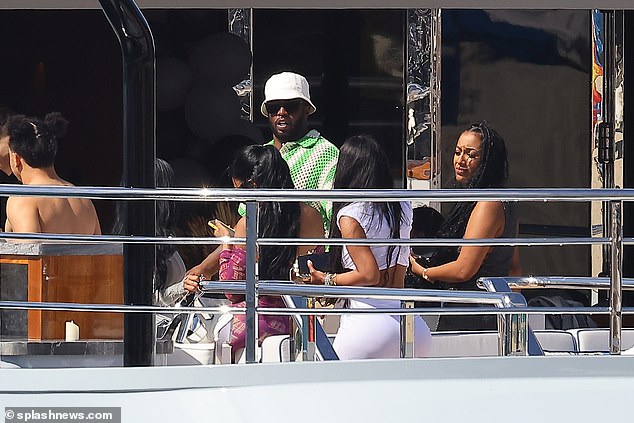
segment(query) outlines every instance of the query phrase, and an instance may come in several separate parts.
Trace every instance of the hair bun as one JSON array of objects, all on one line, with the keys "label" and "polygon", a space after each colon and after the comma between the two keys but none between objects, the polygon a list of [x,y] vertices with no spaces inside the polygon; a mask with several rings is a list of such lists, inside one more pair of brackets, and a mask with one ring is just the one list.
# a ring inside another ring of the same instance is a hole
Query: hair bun
[{"label": "hair bun", "polygon": [[58,112],[51,112],[46,115],[44,119],[44,123],[50,132],[53,137],[58,138],[64,136],[66,132],[68,125],[68,121]]}]

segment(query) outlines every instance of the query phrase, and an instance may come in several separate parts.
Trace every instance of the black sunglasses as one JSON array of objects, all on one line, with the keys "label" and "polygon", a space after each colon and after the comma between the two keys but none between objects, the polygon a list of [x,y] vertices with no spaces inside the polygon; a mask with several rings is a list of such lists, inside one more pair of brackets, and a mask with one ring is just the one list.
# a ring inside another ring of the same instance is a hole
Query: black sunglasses
[{"label": "black sunglasses", "polygon": [[295,100],[272,101],[265,103],[265,107],[268,114],[272,115],[277,114],[280,108],[284,107],[285,111],[290,114],[294,113],[298,111],[301,105],[303,100],[299,99],[293,99]]}]

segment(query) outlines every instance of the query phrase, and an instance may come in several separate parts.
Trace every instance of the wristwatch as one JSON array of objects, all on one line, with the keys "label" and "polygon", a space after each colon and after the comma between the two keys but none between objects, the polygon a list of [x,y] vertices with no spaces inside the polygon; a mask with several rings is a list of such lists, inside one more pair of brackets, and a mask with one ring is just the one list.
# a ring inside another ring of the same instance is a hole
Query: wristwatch
[{"label": "wristwatch", "polygon": [[336,278],[337,274],[326,273],[324,279],[324,285],[327,286],[336,286]]}]

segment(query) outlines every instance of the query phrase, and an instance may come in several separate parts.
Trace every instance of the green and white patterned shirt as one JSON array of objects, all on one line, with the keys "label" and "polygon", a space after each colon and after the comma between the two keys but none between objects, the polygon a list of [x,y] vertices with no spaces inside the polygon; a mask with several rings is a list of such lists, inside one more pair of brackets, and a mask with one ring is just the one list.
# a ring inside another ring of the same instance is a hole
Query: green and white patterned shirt
[{"label": "green and white patterned shirt", "polygon": [[[297,189],[332,189],[339,152],[338,148],[326,139],[316,130],[311,130],[303,137],[297,140],[284,143],[280,149],[280,153],[289,166],[292,180]],[[311,203],[321,214],[325,230],[329,229],[332,212],[332,203],[323,201]],[[271,140],[267,145],[273,145],[275,141]]]}]

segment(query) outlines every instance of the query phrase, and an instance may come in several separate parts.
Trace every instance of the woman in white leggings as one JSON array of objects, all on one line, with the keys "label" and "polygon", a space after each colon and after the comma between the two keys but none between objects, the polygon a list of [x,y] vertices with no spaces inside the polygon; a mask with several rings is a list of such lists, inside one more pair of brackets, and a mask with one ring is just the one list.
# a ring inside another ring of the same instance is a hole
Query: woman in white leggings
[{"label": "woman in white leggings", "polygon": [[[404,287],[404,277],[409,261],[410,248],[405,246],[367,246],[355,245],[342,247],[332,246],[334,273],[325,273],[315,270],[310,261],[311,280],[314,284],[400,288]],[[394,238],[409,239],[412,220],[412,208],[409,202],[357,202],[353,203],[335,203],[333,209],[333,221],[331,227],[331,238]],[[334,348],[340,359],[389,358],[398,358],[400,349],[399,315],[369,314],[351,314],[342,316],[339,330],[334,341]],[[393,179],[385,153],[374,139],[368,136],[355,136],[348,139],[341,148],[333,188],[385,189],[393,187]],[[431,335],[428,327],[420,317],[415,317],[415,356],[420,357],[425,355],[431,342]],[[381,300],[351,299],[348,308],[400,308],[399,300]]]}]

